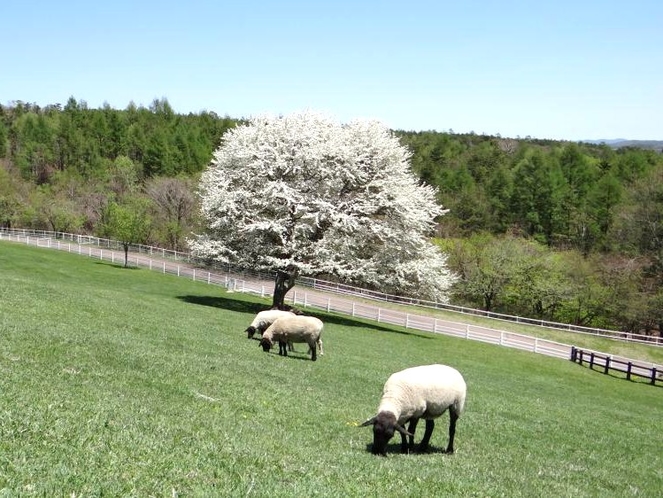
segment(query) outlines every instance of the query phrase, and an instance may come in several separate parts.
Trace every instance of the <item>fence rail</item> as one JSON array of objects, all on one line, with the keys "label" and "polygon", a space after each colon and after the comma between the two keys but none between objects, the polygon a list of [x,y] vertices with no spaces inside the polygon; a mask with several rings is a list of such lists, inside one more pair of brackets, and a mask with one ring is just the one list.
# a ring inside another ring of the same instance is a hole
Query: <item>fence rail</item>
[{"label": "fence rail", "polygon": [[649,380],[650,384],[655,385],[657,380],[660,382],[663,381],[663,368],[652,363],[648,364],[626,358],[610,355],[603,353],[590,350],[585,350],[572,347],[571,352],[571,361],[581,364],[586,363],[590,369],[598,368],[603,370],[603,374],[609,374],[611,370],[625,374],[627,380],[632,380],[632,376],[643,378]]},{"label": "fence rail", "polygon": [[[492,312],[438,302],[422,300],[404,296],[398,296],[344,284],[311,277],[298,277],[298,285],[316,290],[348,296],[417,307],[423,310],[429,309],[442,310],[459,314],[475,316],[581,334],[605,337],[626,342],[640,343],[663,347],[663,336],[645,336],[641,334],[568,324]],[[242,268],[227,264],[211,264],[194,258],[190,253],[165,249],[139,244],[131,244],[130,252],[209,268],[216,272],[231,273],[245,278],[269,282],[274,282],[274,274]],[[52,239],[71,242],[77,244],[117,250],[123,249],[118,241],[86,235],[27,229],[12,229],[0,228],[0,239],[14,236],[20,238],[33,237],[43,239]]]},{"label": "fence rail", "polygon": [[[288,300],[295,306],[319,309],[406,328],[474,340],[563,359],[576,359],[579,350],[571,345],[511,332],[438,318],[392,308],[384,308],[370,303],[344,298],[350,296],[331,293],[329,289],[313,286],[309,291],[293,289]],[[256,294],[267,298],[273,288],[273,279],[263,274],[261,279],[252,272],[235,273],[228,269],[222,274],[196,267],[187,262],[150,257],[144,253],[131,253],[129,257],[130,264],[155,271],[223,287],[230,291]],[[120,264],[124,263],[124,252],[112,244],[99,244],[97,238],[92,244],[87,236],[75,236],[73,240],[61,237],[54,239],[45,234],[17,235],[0,230],[0,238],[36,246],[60,250]],[[631,375],[639,375],[641,361],[612,357],[612,361],[625,361],[637,366],[631,368]],[[663,366],[652,364],[650,368],[663,373]],[[604,353],[593,352],[597,355],[610,356]]]}]

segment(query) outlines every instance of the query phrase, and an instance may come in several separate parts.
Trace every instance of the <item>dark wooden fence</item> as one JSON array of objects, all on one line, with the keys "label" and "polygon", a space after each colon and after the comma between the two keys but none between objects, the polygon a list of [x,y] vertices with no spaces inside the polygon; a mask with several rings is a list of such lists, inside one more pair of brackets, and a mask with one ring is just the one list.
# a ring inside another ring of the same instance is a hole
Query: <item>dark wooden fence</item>
[{"label": "dark wooden fence", "polygon": [[627,380],[632,380],[632,377],[637,377],[649,380],[650,384],[655,385],[657,380],[661,383],[663,382],[663,368],[654,364],[646,365],[642,363],[605,354],[592,351],[586,351],[575,347],[571,347],[571,361],[578,363],[581,365],[586,364],[592,369],[602,370],[604,374],[614,371],[625,374]]}]

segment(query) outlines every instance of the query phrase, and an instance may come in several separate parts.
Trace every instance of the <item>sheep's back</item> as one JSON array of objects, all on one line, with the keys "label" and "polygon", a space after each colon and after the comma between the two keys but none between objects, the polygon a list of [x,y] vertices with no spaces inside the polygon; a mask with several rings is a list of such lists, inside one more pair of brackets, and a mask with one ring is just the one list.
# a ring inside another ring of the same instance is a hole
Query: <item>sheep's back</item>
[{"label": "sheep's back", "polygon": [[275,309],[276,310],[268,310],[260,311],[255,317],[251,325],[256,328],[266,327],[270,325],[278,319],[283,318],[295,316],[293,312],[287,311]]},{"label": "sheep's back", "polygon": [[274,339],[279,339],[294,342],[302,342],[317,341],[320,337],[323,327],[323,322],[316,317],[296,315],[291,317],[279,318],[269,328]]}]

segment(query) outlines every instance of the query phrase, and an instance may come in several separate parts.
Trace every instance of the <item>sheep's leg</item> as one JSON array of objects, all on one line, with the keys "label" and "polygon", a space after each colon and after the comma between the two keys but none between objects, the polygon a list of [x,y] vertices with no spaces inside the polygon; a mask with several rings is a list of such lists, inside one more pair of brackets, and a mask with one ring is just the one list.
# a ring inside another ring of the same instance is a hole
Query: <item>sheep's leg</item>
[{"label": "sheep's leg", "polygon": [[323,348],[323,343],[321,337],[319,340],[318,338],[317,344],[320,350],[320,354],[321,356],[324,355]]},{"label": "sheep's leg", "polygon": [[287,343],[284,341],[279,340],[279,355],[286,356],[287,356]]},{"label": "sheep's leg", "polygon": [[447,445],[446,453],[454,453],[454,439],[455,435],[456,423],[459,417],[458,413],[452,407],[449,411],[450,415],[449,438],[448,447]]},{"label": "sheep's leg", "polygon": [[287,345],[288,347],[288,351],[293,352],[295,352],[294,345],[292,342],[288,341]]},{"label": "sheep's leg", "polygon": [[311,352],[311,359],[312,361],[316,361],[317,359],[317,351],[316,344],[314,341],[313,344],[309,343],[309,348]]},{"label": "sheep's leg", "polygon": [[405,434],[402,434],[402,449],[401,447],[403,453],[409,453],[414,447],[414,436],[419,419],[420,418],[414,418],[410,420],[408,428],[408,432],[410,433],[409,440],[409,444],[406,444]]},{"label": "sheep's leg", "polygon": [[429,443],[435,424],[433,419],[426,419],[426,427],[425,431],[424,436],[419,446],[419,451],[423,452],[427,450]]}]

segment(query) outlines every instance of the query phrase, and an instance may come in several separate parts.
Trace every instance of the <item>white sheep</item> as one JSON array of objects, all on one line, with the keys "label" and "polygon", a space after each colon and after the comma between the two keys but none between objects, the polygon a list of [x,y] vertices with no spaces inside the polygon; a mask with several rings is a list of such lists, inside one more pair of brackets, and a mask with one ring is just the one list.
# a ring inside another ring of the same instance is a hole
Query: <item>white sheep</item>
[{"label": "white sheep", "polygon": [[321,335],[323,327],[323,322],[315,317],[299,315],[295,315],[290,317],[283,317],[276,320],[263,332],[262,339],[260,343],[264,351],[268,353],[275,341],[279,341],[279,355],[287,356],[286,343],[299,343],[303,342],[308,343],[312,361],[316,361],[317,357],[317,348],[320,348],[320,355],[324,355]]},{"label": "white sheep", "polygon": [[246,330],[249,339],[253,338],[255,332],[259,332],[261,335],[277,318],[295,316],[294,312],[274,309],[258,312],[257,314],[249,326]]},{"label": "white sheep", "polygon": [[[249,339],[253,338],[255,332],[259,332],[261,335],[276,319],[295,315],[296,313],[289,311],[274,309],[271,309],[259,312],[253,320],[250,326],[246,330]],[[295,352],[294,345],[290,341],[287,345],[289,351]]]},{"label": "white sheep", "polygon": [[[377,415],[364,422],[361,426],[373,425],[374,439],[372,449],[373,454],[386,456],[387,443],[393,436],[395,431],[399,432],[402,438],[401,451],[406,454],[414,445],[414,434],[420,417],[426,420],[425,434],[419,446],[420,451],[426,451],[434,428],[434,419],[440,416],[448,409],[450,415],[449,438],[446,453],[453,453],[456,423],[463,410],[466,397],[466,384],[463,377],[456,369],[446,365],[434,364],[409,368],[392,374],[385,383]],[[409,421],[408,431],[403,427]],[[409,447],[405,437],[409,435]]]}]

